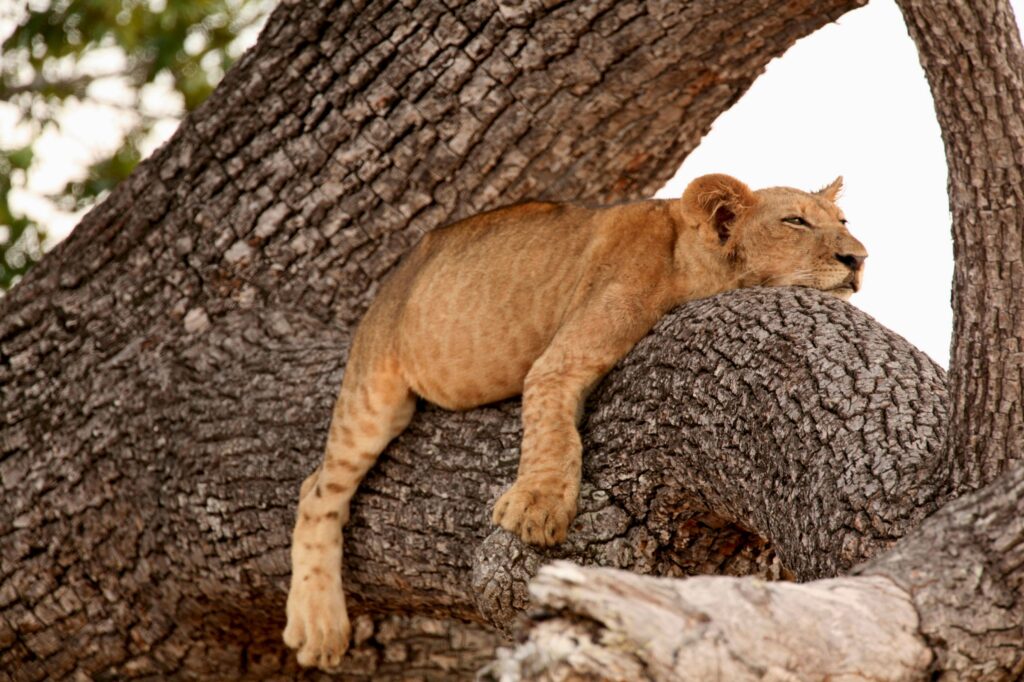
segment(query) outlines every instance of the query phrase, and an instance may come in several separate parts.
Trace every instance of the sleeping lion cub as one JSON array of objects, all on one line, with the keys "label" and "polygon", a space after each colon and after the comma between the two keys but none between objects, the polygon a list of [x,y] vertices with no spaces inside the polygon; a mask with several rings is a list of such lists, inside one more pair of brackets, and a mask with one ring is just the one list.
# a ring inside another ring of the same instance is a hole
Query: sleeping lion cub
[{"label": "sleeping lion cub", "polygon": [[452,410],[462,410],[522,394],[523,439],[517,479],[494,506],[493,521],[531,544],[550,545],[563,541],[575,514],[580,481],[581,441],[576,426],[587,391],[669,310],[684,302],[740,287],[797,285],[816,288],[846,299],[859,289],[867,250],[847,231],[843,214],[834,202],[841,187],[841,178],[814,194],[784,187],[753,191],[733,177],[715,174],[694,179],[680,200],[649,200],[602,208],[539,202],[516,205],[481,214],[427,234],[386,281],[355,333],[340,394],[333,412],[323,463],[302,485],[291,552],[292,573],[284,641],[297,650],[300,665],[334,669],[347,649],[350,631],[342,585],[342,533],[355,489],[388,443],[410,423],[417,395]]}]

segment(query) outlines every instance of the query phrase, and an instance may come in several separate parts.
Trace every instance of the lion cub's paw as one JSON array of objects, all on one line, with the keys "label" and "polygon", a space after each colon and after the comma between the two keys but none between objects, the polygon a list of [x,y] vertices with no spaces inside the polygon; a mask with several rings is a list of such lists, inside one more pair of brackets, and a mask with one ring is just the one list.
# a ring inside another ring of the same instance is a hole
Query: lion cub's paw
[{"label": "lion cub's paw", "polygon": [[351,629],[340,584],[330,588],[322,582],[323,576],[314,575],[312,580],[293,585],[289,592],[287,607],[287,624],[282,636],[287,646],[297,650],[297,659],[300,665],[306,667],[316,667],[329,672],[338,668],[348,647]]},{"label": "lion cub's paw", "polygon": [[568,529],[576,514],[577,492],[575,486],[546,485],[518,481],[500,497],[495,506],[492,518],[494,523],[520,536],[525,542],[542,546],[549,546],[563,542],[566,538]]}]

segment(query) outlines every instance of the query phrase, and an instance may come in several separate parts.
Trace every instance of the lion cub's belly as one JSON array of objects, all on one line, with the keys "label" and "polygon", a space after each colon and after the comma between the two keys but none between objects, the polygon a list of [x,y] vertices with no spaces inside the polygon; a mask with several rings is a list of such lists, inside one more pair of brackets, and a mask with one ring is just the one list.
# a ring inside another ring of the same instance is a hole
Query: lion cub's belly
[{"label": "lion cub's belly", "polygon": [[499,261],[469,258],[435,261],[420,274],[406,301],[398,323],[398,351],[405,379],[417,394],[448,409],[466,409],[520,394],[528,371],[549,344],[569,305],[579,273],[579,259],[549,256],[525,257],[520,255]]},{"label": "lion cub's belly", "polygon": [[393,314],[396,349],[404,378],[417,394],[448,409],[465,409],[520,394],[528,371],[549,344],[569,307],[581,275],[587,270],[586,250],[594,233],[590,221],[593,211],[578,207],[536,203],[510,207],[474,217],[431,233],[411,253],[395,294],[401,302]]},{"label": "lion cub's belly", "polygon": [[408,303],[400,328],[400,361],[407,381],[416,393],[428,400],[449,409],[466,409],[520,394],[527,374],[534,361],[543,353],[554,333],[561,308],[555,305],[555,298],[542,299],[526,289],[501,291],[501,287],[487,283],[467,284],[447,292],[436,290]]}]

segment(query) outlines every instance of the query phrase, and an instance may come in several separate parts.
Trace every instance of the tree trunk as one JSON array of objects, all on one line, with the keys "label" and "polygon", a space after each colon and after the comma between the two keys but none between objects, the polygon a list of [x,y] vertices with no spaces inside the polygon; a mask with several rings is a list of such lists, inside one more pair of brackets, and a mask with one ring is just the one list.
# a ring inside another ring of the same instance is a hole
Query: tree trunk
[{"label": "tree trunk", "polygon": [[[287,573],[286,550],[299,482],[319,458],[351,328],[396,260],[424,231],[471,213],[527,197],[612,201],[650,194],[672,173],[714,121],[787,46],[863,0],[714,2],[492,2],[281,4],[256,46],[174,136],[0,303],[0,478],[6,502],[0,514],[0,668],[20,680],[68,676],[263,676],[295,670],[279,639]],[[689,306],[671,316],[603,383],[590,402],[583,512],[568,546],[544,554],[522,546],[488,524],[489,506],[512,477],[520,432],[516,401],[457,415],[427,407],[368,479],[356,501],[346,548],[346,584],[361,620],[349,673],[376,678],[469,675],[497,640],[482,623],[508,630],[526,601],[526,582],[542,561],[556,557],[673,576],[700,572],[833,577],[889,546],[948,498],[943,375],[927,359],[853,309],[812,292],[748,291]]]},{"label": "tree trunk", "polygon": [[969,2],[897,0],[917,47],[932,93],[946,151],[955,261],[953,289],[954,328],[950,362],[950,434],[948,449],[961,490],[976,489],[993,480],[1013,462],[1024,459],[1024,394],[1021,376],[1024,360],[1024,178],[1024,51],[1010,4],[1004,0]]}]

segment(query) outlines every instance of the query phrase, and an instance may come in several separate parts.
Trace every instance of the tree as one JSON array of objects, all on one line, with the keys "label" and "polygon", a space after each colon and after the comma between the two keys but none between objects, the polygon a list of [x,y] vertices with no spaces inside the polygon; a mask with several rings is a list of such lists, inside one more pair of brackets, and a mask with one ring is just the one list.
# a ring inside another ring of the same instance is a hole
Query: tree
[{"label": "tree", "polygon": [[[69,182],[53,200],[62,210],[75,211],[88,207],[133,171],[147,138],[160,118],[179,118],[184,112],[194,110],[208,95],[239,53],[238,34],[262,20],[266,3],[247,0],[162,0],[158,2],[69,0],[65,2],[36,3],[5,18],[16,24],[0,45],[0,101],[15,106],[20,114],[20,127],[27,129],[28,144],[0,151],[0,226],[7,229],[0,232],[0,290],[7,289],[40,258],[46,233],[41,225],[22,213],[9,201],[14,189],[25,189],[39,139],[48,129],[60,129],[64,106],[68,101],[87,102],[107,107],[112,114],[130,114],[120,147],[91,164],[86,178]],[[143,103],[143,90],[164,78],[170,85],[158,111]],[[100,94],[95,86],[117,83],[123,92],[112,100]]]},{"label": "tree", "polygon": [[[493,3],[282,3],[259,40],[166,145],[134,172],[0,303],[0,378],[5,408],[0,426],[0,475],[8,504],[0,515],[0,667],[20,679],[85,675],[267,676],[295,671],[281,641],[289,530],[299,483],[318,458],[352,325],[400,254],[424,231],[473,212],[526,197],[608,201],[651,194],[770,60],[795,40],[861,2],[642,2]],[[519,434],[515,400],[457,416],[426,407],[363,484],[346,538],[346,585],[357,621],[348,673],[376,678],[466,676],[489,659],[491,649],[526,605],[526,584],[541,562],[556,557],[659,574],[714,573],[809,579],[838,575],[890,548],[961,491],[946,449],[947,396],[944,373],[904,342],[847,305],[801,290],[748,290],[677,309],[609,375],[592,398],[583,437],[587,453],[580,521],[568,546],[542,555],[488,525],[489,504],[511,480]]]}]

